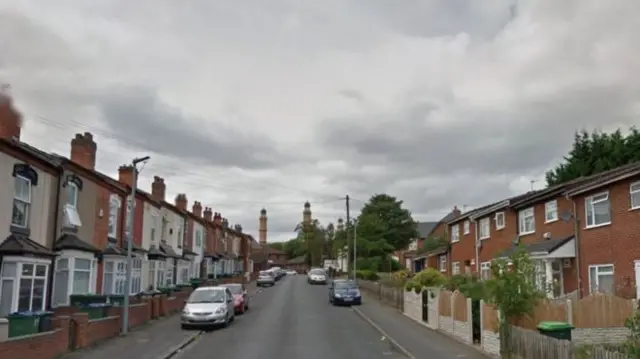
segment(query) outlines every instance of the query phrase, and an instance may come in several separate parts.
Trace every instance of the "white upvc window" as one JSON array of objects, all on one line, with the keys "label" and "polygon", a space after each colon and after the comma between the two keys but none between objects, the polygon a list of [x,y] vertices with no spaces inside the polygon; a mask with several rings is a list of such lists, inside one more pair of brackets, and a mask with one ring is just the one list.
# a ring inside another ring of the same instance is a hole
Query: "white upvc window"
[{"label": "white upvc window", "polygon": [[614,294],[614,266],[611,264],[602,264],[600,265],[589,265],[589,282],[590,294],[597,293]]},{"label": "white upvc window", "polygon": [[191,263],[187,261],[182,261],[182,259],[179,263],[178,267],[177,278],[176,284],[185,284],[189,282],[190,277],[190,273]]},{"label": "white upvc window", "polygon": [[179,220],[177,232],[177,245],[178,247],[182,247],[184,243],[183,244],[184,227],[184,223],[182,218],[179,219]]},{"label": "white upvc window", "polygon": [[611,222],[610,204],[608,192],[602,192],[589,197],[585,198],[585,205],[586,227],[588,228],[610,224]]},{"label": "white upvc window", "polygon": [[439,270],[442,272],[446,272],[447,268],[447,256],[445,255],[440,255],[439,258]]},{"label": "white upvc window", "polygon": [[495,217],[496,229],[499,230],[504,228],[506,224],[505,223],[505,213],[503,212],[497,212],[495,215]]},{"label": "white upvc window", "polygon": [[478,232],[480,240],[490,238],[490,218],[486,217],[488,218],[484,218],[479,221],[479,232]]},{"label": "white upvc window", "polygon": [[480,265],[480,276],[481,280],[487,280],[491,279],[491,262],[482,262]]},{"label": "white upvc window", "polygon": [[460,239],[460,233],[458,224],[455,224],[451,226],[451,242],[458,242]]},{"label": "white upvc window", "polygon": [[463,234],[466,235],[470,233],[470,222],[469,220],[465,220],[463,224]]},{"label": "white upvc window", "polygon": [[630,186],[630,208],[633,209],[639,209],[640,207],[640,181],[633,183]]},{"label": "white upvc window", "polygon": [[78,209],[78,205],[79,189],[76,183],[72,182],[67,182],[66,184],[65,191],[66,201],[63,208],[64,222],[64,227],[78,227],[82,226],[82,224]]},{"label": "white upvc window", "polygon": [[5,256],[0,267],[0,318],[15,312],[36,311],[43,311],[46,307],[46,302],[48,282],[48,272],[50,268],[51,260],[9,256]]},{"label": "white upvc window", "polygon": [[126,282],[126,264],[124,260],[119,259],[115,260],[111,259],[104,260],[103,275],[103,294],[108,294],[121,295],[125,294]]},{"label": "white upvc window", "polygon": [[535,233],[535,222],[534,209],[535,208],[532,207],[519,211],[518,215],[519,227],[519,235],[525,235]]},{"label": "white upvc window", "polygon": [[195,248],[200,248],[202,247],[203,233],[201,229],[196,229],[195,234]]},{"label": "white upvc window", "polygon": [[31,201],[32,185],[29,179],[16,175],[14,179],[14,187],[13,204],[11,224],[18,227],[25,228],[29,227],[29,220]]},{"label": "white upvc window", "polygon": [[96,287],[97,262],[93,254],[76,251],[63,251],[55,261],[53,285],[52,300],[52,306],[60,306],[69,305],[69,299],[70,295],[77,294],[81,295],[95,293]]},{"label": "white upvc window", "polygon": [[118,195],[112,194],[109,199],[108,235],[108,236],[112,238],[116,238],[117,236],[119,210],[121,206],[121,200]]},{"label": "white upvc window", "polygon": [[130,294],[137,294],[143,291],[142,281],[143,259],[138,257],[132,259],[132,273],[130,287]]},{"label": "white upvc window", "polygon": [[460,274],[460,263],[458,262],[453,262],[452,265],[452,275],[455,275]]},{"label": "white upvc window", "polygon": [[66,185],[66,204],[69,206],[77,209],[78,200],[79,194],[79,189],[76,183],[72,182],[67,182]]},{"label": "white upvc window", "polygon": [[165,263],[166,267],[165,276],[165,285],[166,287],[170,287],[174,285],[173,277],[175,268],[173,261],[174,260],[168,258]]},{"label": "white upvc window", "polygon": [[545,222],[548,223],[558,220],[558,207],[557,200],[553,200],[545,203]]}]

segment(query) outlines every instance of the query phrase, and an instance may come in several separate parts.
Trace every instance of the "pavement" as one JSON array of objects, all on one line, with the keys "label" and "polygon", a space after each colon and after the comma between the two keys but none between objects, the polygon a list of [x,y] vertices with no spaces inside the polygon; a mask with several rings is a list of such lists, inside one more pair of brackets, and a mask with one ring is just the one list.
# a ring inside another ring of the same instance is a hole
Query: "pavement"
[{"label": "pavement", "polygon": [[328,287],[318,285],[314,286],[307,284],[305,276],[299,275],[284,278],[273,287],[259,289],[251,299],[249,311],[235,320],[229,327],[201,334],[195,342],[184,349],[171,359],[208,359],[212,357],[252,359],[280,359],[284,358],[299,359],[373,359],[380,358],[392,359],[407,358],[392,347],[391,343],[349,307],[334,307],[328,303]]},{"label": "pavement", "polygon": [[443,333],[438,332],[427,327],[404,315],[396,309],[385,305],[372,298],[365,296],[363,304],[355,309],[362,317],[386,336],[397,346],[399,351],[407,352],[411,358],[420,359],[449,359],[454,358],[477,359],[485,359],[489,357],[478,350],[455,339]]}]

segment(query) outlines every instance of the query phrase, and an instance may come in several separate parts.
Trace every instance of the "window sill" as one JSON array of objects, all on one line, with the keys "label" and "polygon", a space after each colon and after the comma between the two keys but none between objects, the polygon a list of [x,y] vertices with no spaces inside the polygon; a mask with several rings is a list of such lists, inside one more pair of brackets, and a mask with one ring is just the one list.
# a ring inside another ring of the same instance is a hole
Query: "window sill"
[{"label": "window sill", "polygon": [[640,210],[640,207],[633,207],[629,209],[629,211],[633,211]]},{"label": "window sill", "polygon": [[482,241],[483,240],[490,239],[490,236],[486,236],[488,237],[481,237],[478,239]]},{"label": "window sill", "polygon": [[11,224],[10,227],[10,232],[14,234],[18,234],[28,236],[26,237],[30,236],[30,228],[26,227],[22,227]]},{"label": "window sill", "polygon": [[457,243],[461,241],[459,239],[457,240],[452,240],[451,243],[454,244],[452,243]]},{"label": "window sill", "polygon": [[500,227],[496,227],[496,231],[504,230],[503,229],[507,226],[504,226]]},{"label": "window sill", "polygon": [[543,223],[548,224],[553,223],[558,221],[558,218],[556,218],[551,220],[547,220]]},{"label": "window sill", "polygon": [[526,236],[531,235],[536,233],[535,231],[532,231],[528,232],[523,232],[518,234],[518,236],[523,237],[521,236]]},{"label": "window sill", "polygon": [[584,227],[584,230],[594,229],[611,225],[611,222],[606,222],[608,223],[605,223],[594,225]]},{"label": "window sill", "polygon": [[462,234],[465,236],[466,236],[470,234],[470,232],[467,232]]}]

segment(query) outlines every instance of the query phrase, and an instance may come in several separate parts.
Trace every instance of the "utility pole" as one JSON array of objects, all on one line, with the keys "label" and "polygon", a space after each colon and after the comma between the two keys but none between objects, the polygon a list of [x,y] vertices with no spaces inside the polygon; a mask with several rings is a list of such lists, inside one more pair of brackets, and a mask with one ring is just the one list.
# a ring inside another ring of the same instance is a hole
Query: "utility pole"
[{"label": "utility pole", "polygon": [[357,278],[356,276],[357,266],[357,260],[356,262],[357,254],[357,222],[354,221],[354,230],[353,249],[353,255],[354,259],[353,264],[353,278],[354,282]]},{"label": "utility pole", "polygon": [[150,157],[146,155],[145,157],[133,159],[132,164],[133,169],[132,177],[131,192],[130,197],[131,203],[130,207],[127,199],[128,218],[125,223],[129,223],[130,228],[126,228],[127,248],[126,276],[125,285],[124,301],[123,306],[122,334],[127,334],[129,322],[129,304],[131,292],[132,262],[132,248],[133,236],[134,214],[135,201],[137,188],[137,166],[139,163],[147,161]]},{"label": "utility pole", "polygon": [[348,250],[347,260],[348,268],[348,272],[349,272],[351,268],[355,267],[355,258],[353,258],[353,262],[348,260],[351,255],[352,251],[352,245],[350,240],[350,232],[351,232],[350,228],[351,224],[350,211],[350,199],[348,193],[345,198],[346,216],[346,239]]}]

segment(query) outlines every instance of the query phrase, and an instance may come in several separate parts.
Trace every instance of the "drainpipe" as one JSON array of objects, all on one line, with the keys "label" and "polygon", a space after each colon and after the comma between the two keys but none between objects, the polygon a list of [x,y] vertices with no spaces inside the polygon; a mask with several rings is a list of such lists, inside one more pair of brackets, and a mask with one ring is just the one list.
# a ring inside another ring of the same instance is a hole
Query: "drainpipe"
[{"label": "drainpipe", "polygon": [[579,245],[580,239],[579,240],[580,228],[580,220],[577,214],[577,206],[576,201],[572,199],[573,208],[574,230],[575,254],[576,277],[578,294],[578,298],[582,297],[581,273],[580,260],[580,249]]},{"label": "drainpipe", "polygon": [[[60,220],[58,216],[59,216],[61,200],[60,200],[62,181],[63,176],[64,178],[64,169],[61,169],[57,179],[56,198],[56,205],[54,213],[55,222],[54,223],[54,231],[53,229],[54,237],[53,239],[52,252],[55,248],[55,242],[56,242],[58,233]],[[54,272],[55,268],[55,257],[52,261],[48,275],[47,282],[48,280],[47,291],[46,295],[47,303],[46,308],[50,310],[52,307],[53,282],[55,274]]]},{"label": "drainpipe", "polygon": [[479,253],[479,249],[478,245],[479,241],[479,233],[477,225],[477,221],[474,219],[472,219],[473,227],[474,225],[475,239],[474,245],[475,251],[476,272],[476,276],[480,276],[480,270]]}]

